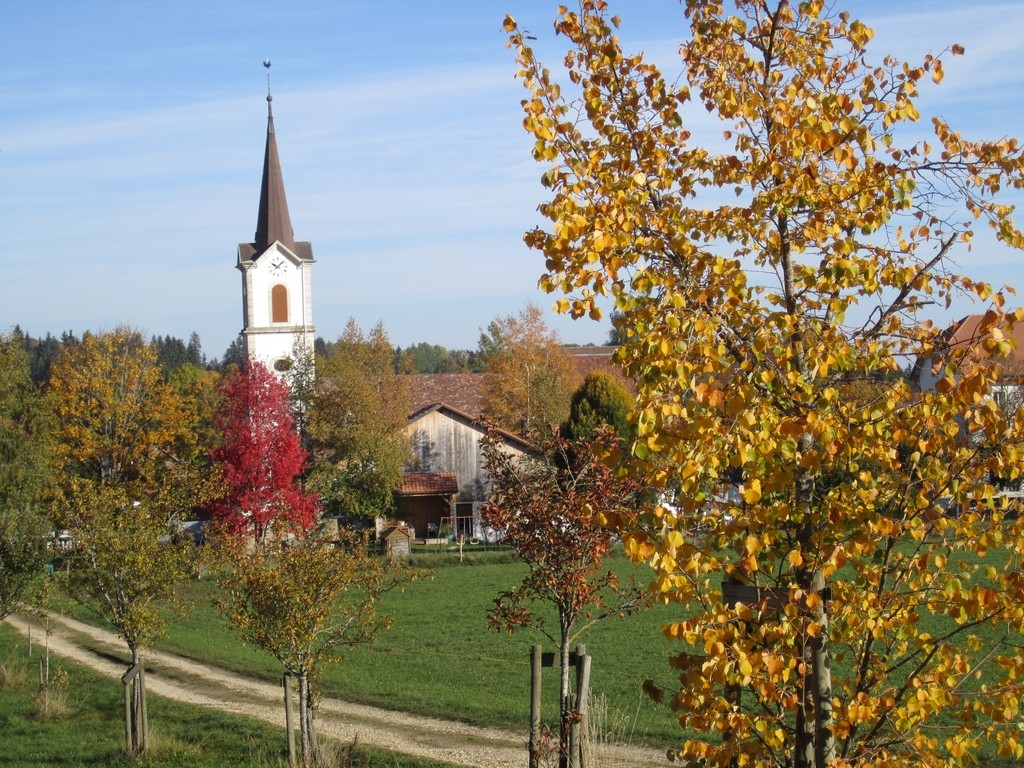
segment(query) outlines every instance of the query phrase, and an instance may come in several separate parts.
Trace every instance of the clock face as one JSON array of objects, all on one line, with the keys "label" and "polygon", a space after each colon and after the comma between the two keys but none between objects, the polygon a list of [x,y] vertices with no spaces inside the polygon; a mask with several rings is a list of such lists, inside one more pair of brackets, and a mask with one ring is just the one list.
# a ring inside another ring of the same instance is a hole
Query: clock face
[{"label": "clock face", "polygon": [[282,258],[278,257],[273,260],[270,265],[270,270],[271,274],[278,276],[284,273],[286,265],[286,262]]}]

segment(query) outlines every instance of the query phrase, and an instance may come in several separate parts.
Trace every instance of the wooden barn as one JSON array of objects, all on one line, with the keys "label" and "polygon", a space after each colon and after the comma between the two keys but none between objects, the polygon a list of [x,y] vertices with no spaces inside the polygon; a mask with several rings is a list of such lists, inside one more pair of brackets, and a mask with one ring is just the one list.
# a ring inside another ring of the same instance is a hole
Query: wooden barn
[{"label": "wooden barn", "polygon": [[[431,538],[434,531],[440,529],[446,517],[455,519],[451,522],[454,535],[465,538],[486,538],[478,512],[490,493],[490,482],[483,468],[483,457],[480,442],[486,431],[482,421],[441,401],[422,407],[411,415],[406,430],[410,440],[413,458],[408,468],[399,499],[404,518],[415,528],[417,538]],[[506,449],[521,454],[530,448],[526,442],[508,432],[498,432]]]}]

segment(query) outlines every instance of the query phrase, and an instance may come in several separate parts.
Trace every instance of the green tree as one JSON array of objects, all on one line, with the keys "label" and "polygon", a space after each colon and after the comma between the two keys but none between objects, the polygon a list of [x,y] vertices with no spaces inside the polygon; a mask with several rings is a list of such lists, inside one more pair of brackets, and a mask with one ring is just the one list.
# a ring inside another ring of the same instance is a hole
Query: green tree
[{"label": "green tree", "polygon": [[486,376],[483,388],[483,413],[497,425],[520,436],[536,431],[544,433],[553,425],[560,425],[568,416],[570,398],[581,377],[561,345],[558,334],[545,324],[540,308],[530,303],[520,314],[496,317],[481,335],[477,355],[483,363]]},{"label": "green tree", "polygon": [[[68,556],[66,587],[71,595],[111,623],[132,652],[131,669],[142,664],[144,648],[162,633],[167,618],[158,606],[173,596],[176,584],[192,570],[190,544],[174,542],[179,521],[208,497],[208,484],[194,463],[197,454],[194,437],[187,429],[192,420],[188,404],[164,378],[153,346],[145,343],[137,332],[122,328],[110,333],[85,335],[80,343],[65,348],[53,365],[50,386],[56,420],[57,458],[60,475],[54,508],[56,520],[71,533],[75,545]],[[134,688],[137,701],[126,729],[126,748],[131,752],[144,752],[148,746],[144,723],[143,685]]]},{"label": "green tree", "polygon": [[383,326],[378,324],[366,335],[351,319],[342,336],[330,346],[328,356],[317,359],[315,391],[308,416],[308,429],[314,459],[308,485],[319,494],[324,510],[330,514],[370,519],[388,514],[394,507],[394,494],[401,485],[404,465],[411,451],[404,430],[409,416],[405,380],[394,371],[393,350]]},{"label": "green tree", "polygon": [[0,335],[0,619],[17,609],[19,602],[27,596],[32,585],[42,574],[47,557],[45,545],[52,528],[41,510],[43,495],[52,479],[50,425],[42,394],[32,383],[29,356],[20,338]]},{"label": "green tree", "polygon": [[188,362],[168,375],[168,382],[189,406],[188,411],[189,422],[186,427],[186,432],[194,438],[193,442],[196,459],[202,464],[208,458],[210,450],[217,446],[221,438],[215,423],[216,414],[222,403],[220,392],[221,374],[211,370],[205,370]]},{"label": "green tree", "polygon": [[327,541],[315,535],[295,540],[287,546],[280,540],[270,541],[258,550],[248,550],[237,542],[223,541],[230,567],[220,580],[225,594],[219,605],[237,626],[241,637],[271,654],[298,683],[302,766],[319,765],[321,758],[314,725],[316,699],[315,684],[327,665],[339,662],[345,649],[372,642],[380,630],[390,626],[391,619],[377,613],[378,596],[406,582],[409,573],[367,553],[365,540],[343,531],[338,541]]},{"label": "green tree", "polygon": [[179,338],[168,336],[153,336],[151,342],[157,352],[157,358],[166,375],[190,362],[188,350],[184,341]]},{"label": "green tree", "polygon": [[218,363],[214,366],[219,370],[223,370],[231,366],[241,367],[247,361],[244,345],[240,337],[236,337],[229,345]]},{"label": "green tree", "polygon": [[627,335],[624,326],[625,314],[617,310],[613,310],[610,317],[611,325],[607,341],[607,345],[618,346],[627,341]]},{"label": "green tree", "polygon": [[[622,51],[602,0],[584,0],[579,13],[562,9],[555,29],[568,40],[567,76],[574,88],[561,91],[510,17],[505,21],[527,91],[525,117],[551,198],[540,207],[551,226],[527,233],[527,242],[546,256],[543,288],[565,292],[559,307],[577,317],[596,312],[595,296],[612,294],[627,337],[616,358],[639,384],[635,470],[657,488],[678,487],[674,511],[661,507],[619,520],[628,553],[656,568],[653,589],[688,612],[664,631],[683,646],[673,661],[680,683],[669,699],[689,734],[677,753],[682,760],[709,765],[941,765],[962,763],[985,742],[1018,760],[1024,753],[1017,726],[1024,657],[1016,647],[1023,627],[1022,523],[978,514],[946,515],[947,503],[991,497],[990,477],[1019,477],[1024,467],[1021,417],[1009,415],[988,395],[1010,342],[1004,331],[1024,312],[1005,313],[1003,293],[957,273],[951,260],[981,223],[1012,247],[1024,246],[1002,191],[1024,188],[1024,159],[1017,140],[970,141],[936,116],[931,140],[905,144],[906,126],[920,118],[915,101],[927,80],[942,81],[943,62],[933,55],[916,64],[867,58],[871,29],[819,1],[737,0],[735,14],[713,0],[686,0],[689,27],[678,77]],[[962,293],[990,303],[977,344],[944,358],[936,392],[917,393],[895,376],[866,396],[849,385],[899,371],[901,360],[932,357],[941,339],[918,310]],[[692,143],[681,109],[692,98],[722,122],[726,144],[721,150]],[[978,574],[974,555],[1000,545],[1008,552],[1004,570]],[[703,542],[686,535],[698,519],[711,530]]]},{"label": "green tree", "polygon": [[633,408],[633,399],[625,385],[609,373],[598,371],[587,375],[581,385],[571,396],[569,417],[563,426],[563,434],[570,440],[593,440],[601,426],[609,426],[622,442],[628,444],[632,442],[635,430],[628,420]]}]

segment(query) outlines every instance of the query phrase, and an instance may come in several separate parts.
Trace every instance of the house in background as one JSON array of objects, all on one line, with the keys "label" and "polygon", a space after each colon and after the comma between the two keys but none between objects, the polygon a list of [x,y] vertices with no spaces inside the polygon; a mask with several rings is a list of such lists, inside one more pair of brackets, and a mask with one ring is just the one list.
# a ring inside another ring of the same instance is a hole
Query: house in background
[{"label": "house in background", "polygon": [[[480,509],[490,496],[490,481],[483,467],[483,458],[480,442],[486,432],[486,423],[482,416],[485,373],[462,373],[457,374],[420,374],[407,376],[411,414],[405,431],[410,441],[412,456],[398,495],[400,514],[415,530],[416,538],[434,538],[446,522],[452,526],[454,535],[487,540],[489,533],[480,518]],[[565,347],[582,379],[592,371],[603,370],[625,381],[620,369],[612,363],[613,347]],[[522,454],[530,450],[530,444],[510,432],[495,430],[506,451]]]},{"label": "house in background", "polygon": [[[992,397],[1003,410],[1011,412],[1024,405],[1024,323],[1017,323],[1011,332],[1006,330],[1005,334],[1012,342],[1013,348],[1008,357],[1002,359],[999,364],[1002,374],[992,391]],[[971,314],[953,323],[941,334],[943,348],[950,351],[979,347],[987,335],[980,331],[984,314]],[[913,374],[913,381],[921,391],[933,391],[941,375],[943,359],[941,352],[937,357],[923,358],[916,361]],[[982,356],[988,355],[982,351]]]},{"label": "house in background", "polygon": [[[487,539],[489,533],[480,518],[480,509],[489,497],[491,485],[483,466],[483,457],[480,443],[486,432],[486,425],[480,415],[480,397],[482,374],[424,374],[409,377],[410,402],[412,410],[406,430],[412,454],[399,495],[400,513],[415,530],[416,538],[434,538],[445,523],[451,526],[453,535],[469,538]],[[507,451],[522,454],[529,450],[529,443],[510,433],[500,430],[496,433]]]}]

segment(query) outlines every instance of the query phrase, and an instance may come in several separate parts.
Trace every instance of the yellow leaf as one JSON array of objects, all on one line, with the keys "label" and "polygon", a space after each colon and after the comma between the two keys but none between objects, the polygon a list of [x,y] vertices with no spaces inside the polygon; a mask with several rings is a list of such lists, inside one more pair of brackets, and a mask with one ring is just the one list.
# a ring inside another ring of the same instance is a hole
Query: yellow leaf
[{"label": "yellow leaf", "polygon": [[752,505],[758,503],[762,496],[761,484],[759,478],[753,478],[742,486],[742,495],[745,502]]}]

